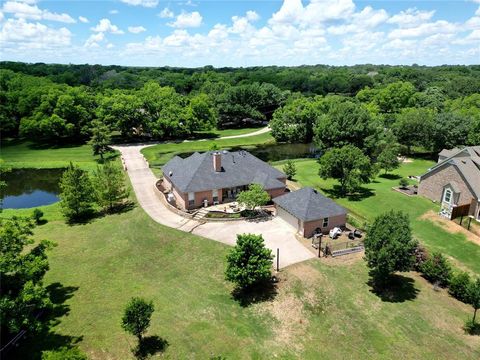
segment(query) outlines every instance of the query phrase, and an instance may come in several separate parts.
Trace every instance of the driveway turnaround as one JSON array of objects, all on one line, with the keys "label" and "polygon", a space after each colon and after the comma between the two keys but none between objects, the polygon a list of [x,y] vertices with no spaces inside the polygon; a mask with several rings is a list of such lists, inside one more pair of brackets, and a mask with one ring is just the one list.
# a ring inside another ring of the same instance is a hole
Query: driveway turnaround
[{"label": "driveway turnaround", "polygon": [[280,268],[312,258],[315,256],[295,238],[294,231],[286,222],[279,218],[274,218],[273,220],[255,221],[207,222],[199,222],[195,220],[185,218],[169,210],[158,197],[155,185],[157,180],[141,153],[142,149],[150,145],[121,145],[114,148],[120,151],[139,204],[150,217],[157,222],[164,225],[211,239],[230,245],[235,245],[236,234],[247,233],[262,234],[267,247],[271,249],[276,256],[278,248],[280,253],[279,260]]}]

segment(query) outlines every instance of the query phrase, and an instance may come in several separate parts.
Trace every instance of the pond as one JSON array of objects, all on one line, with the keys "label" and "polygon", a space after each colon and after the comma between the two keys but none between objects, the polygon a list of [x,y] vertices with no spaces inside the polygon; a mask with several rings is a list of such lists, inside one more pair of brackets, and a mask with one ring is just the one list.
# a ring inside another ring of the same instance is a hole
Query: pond
[{"label": "pond", "polygon": [[[288,159],[303,158],[316,158],[320,156],[320,151],[312,143],[306,144],[297,143],[295,144],[285,144],[263,145],[259,145],[255,147],[234,147],[230,148],[230,151],[246,150],[255,156],[266,162],[271,162]],[[186,152],[182,153],[179,153],[178,156],[185,158],[194,153],[192,152]]]},{"label": "pond", "polygon": [[64,169],[14,169],[3,176],[2,180],[6,181],[7,185],[0,195],[3,202],[3,208],[19,209],[24,208],[29,208],[51,204],[59,201],[59,181]]}]

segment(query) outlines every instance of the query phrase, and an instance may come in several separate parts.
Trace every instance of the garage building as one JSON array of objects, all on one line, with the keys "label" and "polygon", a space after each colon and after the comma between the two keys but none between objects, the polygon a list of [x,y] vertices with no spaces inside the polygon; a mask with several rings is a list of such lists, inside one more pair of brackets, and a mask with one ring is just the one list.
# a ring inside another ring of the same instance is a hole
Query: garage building
[{"label": "garage building", "polygon": [[317,230],[327,234],[333,227],[345,227],[347,210],[310,187],[306,187],[296,191],[291,192],[273,199],[276,209],[277,215],[293,227],[298,233],[307,238],[311,237]]}]

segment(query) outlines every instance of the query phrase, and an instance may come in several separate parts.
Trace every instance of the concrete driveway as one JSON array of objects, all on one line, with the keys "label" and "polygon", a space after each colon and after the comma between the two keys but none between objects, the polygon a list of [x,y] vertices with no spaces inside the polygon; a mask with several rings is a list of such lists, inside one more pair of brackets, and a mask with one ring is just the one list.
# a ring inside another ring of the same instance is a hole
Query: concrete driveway
[{"label": "concrete driveway", "polygon": [[211,239],[230,245],[235,245],[236,234],[247,233],[262,234],[267,246],[276,255],[277,248],[280,249],[280,268],[312,258],[315,256],[295,238],[294,231],[286,222],[279,218],[266,221],[247,221],[213,222],[201,223],[197,221],[184,218],[167,209],[158,196],[154,187],[157,180],[140,151],[144,148],[151,145],[121,145],[114,148],[120,151],[138,201],[140,205],[151,218],[157,222],[164,225]]}]

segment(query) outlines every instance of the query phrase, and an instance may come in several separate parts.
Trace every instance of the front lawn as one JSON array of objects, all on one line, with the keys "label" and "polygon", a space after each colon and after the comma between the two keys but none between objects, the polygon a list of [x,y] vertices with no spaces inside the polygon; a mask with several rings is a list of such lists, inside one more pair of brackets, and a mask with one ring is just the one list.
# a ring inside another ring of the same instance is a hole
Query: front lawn
[{"label": "front lawn", "polygon": [[[356,217],[370,222],[377,216],[391,209],[405,211],[412,221],[412,228],[415,236],[430,249],[436,251],[441,251],[452,258],[458,265],[480,274],[480,247],[466,239],[463,234],[452,234],[436,225],[429,220],[421,219],[421,216],[430,210],[437,211],[439,206],[420,196],[407,196],[391,189],[397,186],[400,178],[406,178],[410,175],[421,175],[434,164],[432,161],[416,159],[412,162],[402,164],[400,168],[389,174],[381,174],[371,183],[364,186],[359,194],[349,197],[338,197],[334,187],[338,182],[332,179],[323,180],[318,175],[318,163],[311,159],[306,160],[302,159],[294,162],[297,168],[297,174],[294,179],[304,186],[310,186],[318,189],[344,206]],[[281,164],[276,166],[281,169]],[[409,183],[415,184],[414,180]]]}]

